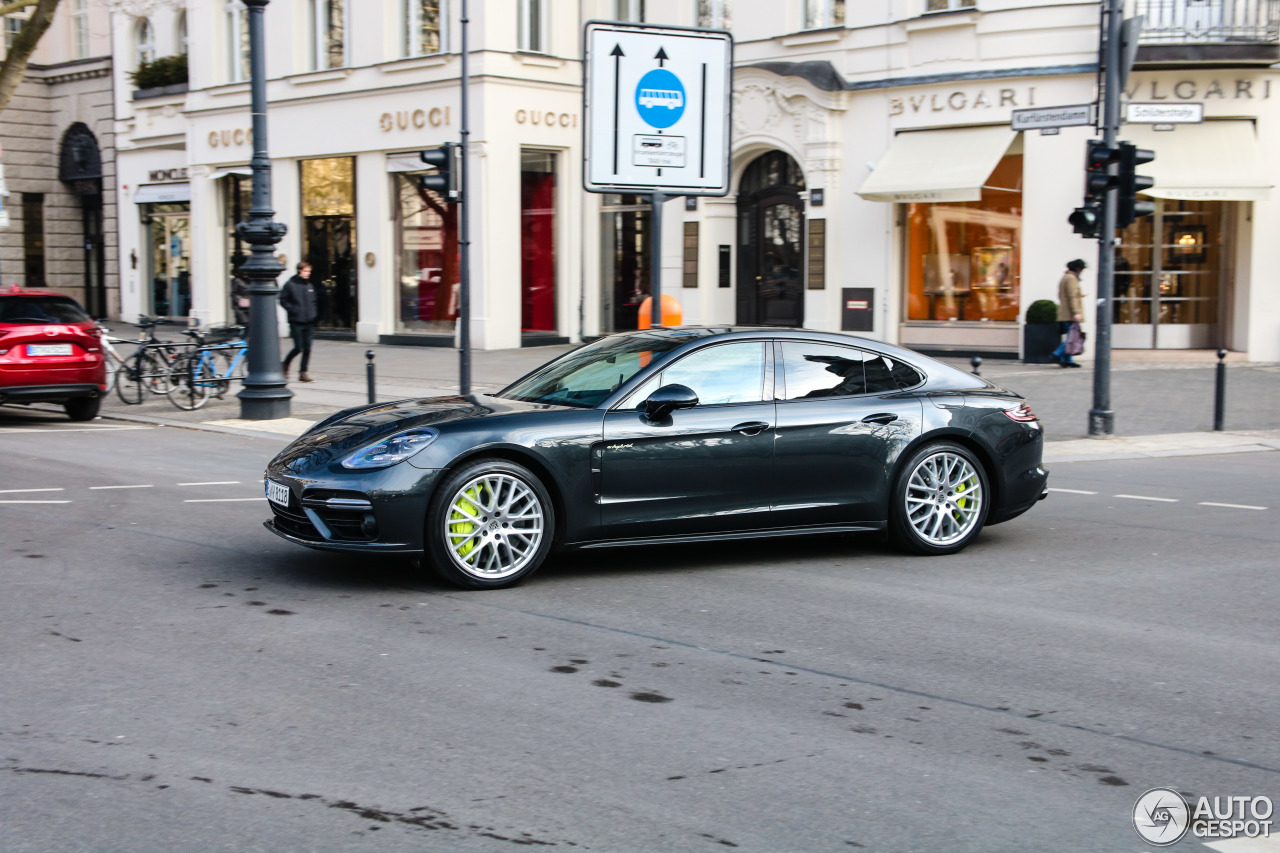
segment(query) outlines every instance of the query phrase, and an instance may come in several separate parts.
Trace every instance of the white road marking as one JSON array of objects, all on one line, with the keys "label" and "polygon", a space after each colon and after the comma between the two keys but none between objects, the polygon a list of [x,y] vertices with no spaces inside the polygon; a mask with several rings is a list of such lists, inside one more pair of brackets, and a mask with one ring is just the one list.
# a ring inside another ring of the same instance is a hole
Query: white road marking
[{"label": "white road marking", "polygon": [[212,481],[210,482],[201,482],[179,483],[178,486],[202,486],[225,485],[236,485],[240,484],[240,481]]},{"label": "white road marking", "polygon": [[149,430],[155,428],[150,426],[121,426],[119,427],[98,427],[76,428],[59,428],[55,427],[46,429],[22,428],[0,428],[0,434],[7,433],[30,433],[34,432],[43,433],[81,432],[90,431],[120,431]]},{"label": "white road marking", "polygon": [[212,499],[189,499],[182,501],[186,503],[225,502],[265,501],[266,497],[254,497],[252,498],[234,498]]},{"label": "white road marking", "polygon": [[1269,507],[1249,505],[1244,505],[1228,503],[1209,502],[1200,502],[1199,505],[1204,506],[1238,509],[1264,511]]},{"label": "white road marking", "polygon": [[117,485],[105,486],[89,487],[90,490],[101,490],[124,489],[130,489],[151,488],[155,486],[148,484],[142,484],[140,485]]},{"label": "white road marking", "polygon": [[1166,498],[1160,497],[1122,494],[1118,494],[1112,497],[1118,498],[1153,501],[1170,503],[1179,502],[1179,499]]},{"label": "white road marking", "polygon": [[0,504],[68,504],[73,501],[68,500],[0,500]]},{"label": "white road marking", "polygon": [[1050,487],[1047,491],[1054,492],[1083,495],[1096,495],[1099,493],[1095,491],[1080,490],[1063,488],[1058,488]]},{"label": "white road marking", "polygon": [[32,493],[37,492],[60,492],[66,490],[63,488],[35,488],[33,489],[20,489],[0,490],[0,494]]}]

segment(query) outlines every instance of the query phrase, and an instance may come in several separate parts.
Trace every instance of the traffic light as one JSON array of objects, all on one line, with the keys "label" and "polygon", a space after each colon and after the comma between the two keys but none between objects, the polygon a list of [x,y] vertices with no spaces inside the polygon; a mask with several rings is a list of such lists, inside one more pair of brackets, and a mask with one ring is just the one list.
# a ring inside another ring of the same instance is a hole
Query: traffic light
[{"label": "traffic light", "polygon": [[1109,173],[1109,167],[1119,159],[1119,150],[1099,140],[1090,140],[1086,147],[1086,162],[1084,202],[1082,206],[1075,209],[1067,220],[1073,227],[1074,233],[1090,238],[1097,237],[1102,217],[1102,210],[1108,190],[1118,184],[1118,177]]},{"label": "traffic light", "polygon": [[1137,217],[1150,215],[1154,213],[1155,206],[1153,201],[1137,199],[1137,194],[1154,186],[1154,179],[1148,176],[1136,175],[1135,170],[1137,166],[1151,162],[1155,159],[1155,153],[1151,150],[1137,148],[1134,144],[1127,142],[1119,142],[1119,158],[1117,228],[1124,228],[1133,223]]},{"label": "traffic light", "polygon": [[436,174],[421,176],[420,182],[423,189],[431,190],[442,196],[448,201],[456,202],[461,200],[459,181],[461,144],[456,142],[446,142],[440,147],[421,151],[420,158],[424,162],[436,168]]}]

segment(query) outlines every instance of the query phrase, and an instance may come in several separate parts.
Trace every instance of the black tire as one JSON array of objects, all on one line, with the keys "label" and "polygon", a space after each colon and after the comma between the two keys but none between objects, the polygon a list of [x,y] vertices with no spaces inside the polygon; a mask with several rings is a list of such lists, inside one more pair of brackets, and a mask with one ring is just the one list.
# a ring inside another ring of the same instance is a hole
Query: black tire
[{"label": "black tire", "polygon": [[162,357],[147,349],[142,349],[135,355],[130,357],[116,374],[115,389],[122,402],[131,405],[141,404],[146,393],[163,394],[167,392],[169,385],[168,374],[169,368]]},{"label": "black tire", "polygon": [[435,571],[448,582],[470,589],[494,589],[512,586],[533,574],[544,561],[551,548],[555,530],[554,506],[547,490],[536,475],[523,466],[503,459],[483,458],[465,464],[446,478],[437,489],[428,509],[424,537],[425,554]]},{"label": "black tire", "polygon": [[93,397],[91,398],[77,398],[68,400],[63,403],[64,409],[71,420],[80,422],[93,420],[98,415],[101,405],[101,397]]},{"label": "black tire", "polygon": [[173,404],[180,409],[191,411],[201,408],[208,400],[218,384],[210,363],[188,355],[176,363],[169,380],[168,397]]},{"label": "black tire", "polygon": [[903,465],[893,486],[889,510],[889,532],[891,540],[902,549],[917,554],[933,556],[956,553],[966,547],[981,531],[989,514],[992,495],[986,470],[978,458],[966,448],[953,442],[937,441],[918,448]]}]

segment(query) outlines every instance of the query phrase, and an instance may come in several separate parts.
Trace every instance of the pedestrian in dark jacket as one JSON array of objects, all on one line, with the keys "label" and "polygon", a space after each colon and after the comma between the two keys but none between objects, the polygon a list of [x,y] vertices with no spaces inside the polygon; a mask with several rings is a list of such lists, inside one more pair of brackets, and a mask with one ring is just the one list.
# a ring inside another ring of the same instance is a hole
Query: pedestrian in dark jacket
[{"label": "pedestrian in dark jacket", "polygon": [[231,296],[233,312],[236,324],[246,328],[246,337],[250,316],[250,299],[248,291],[249,285],[240,275],[240,270],[236,270],[231,279]]},{"label": "pedestrian in dark jacket", "polygon": [[281,305],[286,311],[290,328],[290,334],[294,345],[283,361],[282,370],[287,380],[291,361],[301,353],[299,382],[311,382],[308,372],[314,329],[318,316],[317,296],[314,285],[310,281],[312,266],[304,261],[297,265],[297,273],[283,286],[279,299]]}]

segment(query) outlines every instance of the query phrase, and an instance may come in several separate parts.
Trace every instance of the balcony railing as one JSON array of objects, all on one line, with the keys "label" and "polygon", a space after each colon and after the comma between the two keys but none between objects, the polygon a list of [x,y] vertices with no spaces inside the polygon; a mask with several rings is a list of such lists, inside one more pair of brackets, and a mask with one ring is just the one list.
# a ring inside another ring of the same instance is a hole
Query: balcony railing
[{"label": "balcony railing", "polygon": [[1280,0],[1129,0],[1127,13],[1145,16],[1141,40],[1142,45],[1274,44],[1280,41]]}]

